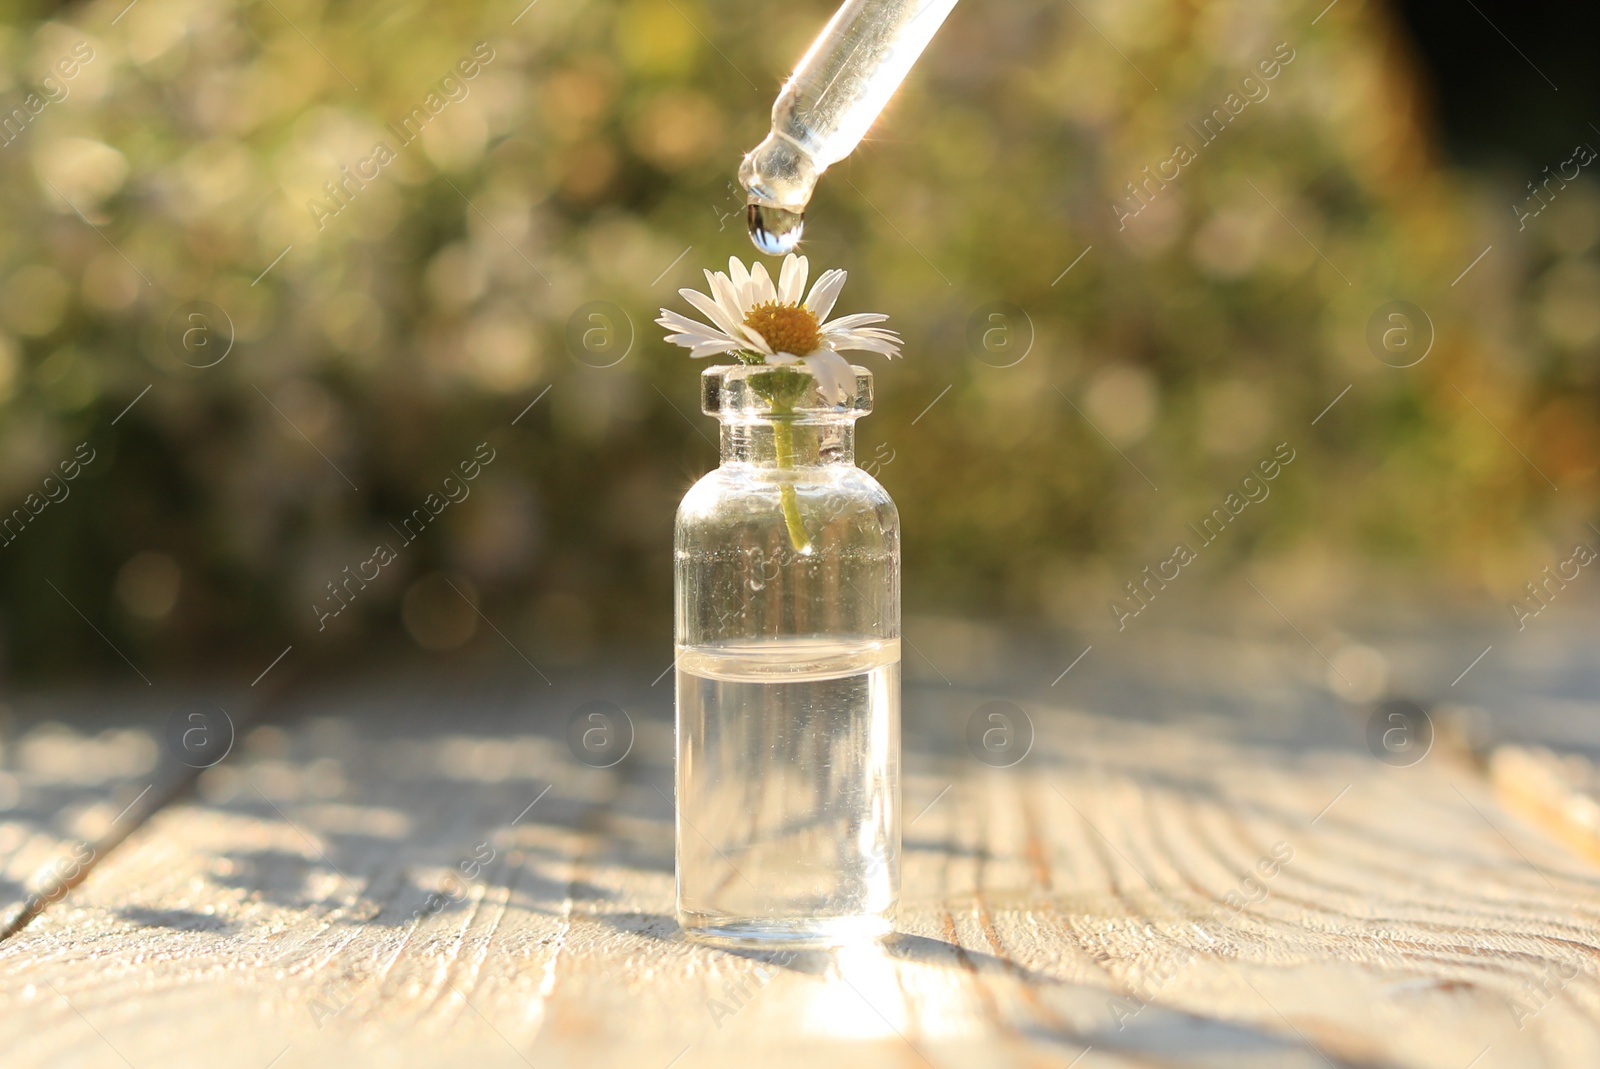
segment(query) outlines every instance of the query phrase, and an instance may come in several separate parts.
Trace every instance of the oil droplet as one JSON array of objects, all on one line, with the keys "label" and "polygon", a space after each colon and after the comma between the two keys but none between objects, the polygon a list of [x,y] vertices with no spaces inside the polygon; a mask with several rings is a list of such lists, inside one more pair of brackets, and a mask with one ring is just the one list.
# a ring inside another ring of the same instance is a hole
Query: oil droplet
[{"label": "oil droplet", "polygon": [[804,214],[752,201],[747,207],[747,222],[750,236],[753,242],[763,253],[774,256],[782,256],[794,250],[800,242],[804,227]]}]

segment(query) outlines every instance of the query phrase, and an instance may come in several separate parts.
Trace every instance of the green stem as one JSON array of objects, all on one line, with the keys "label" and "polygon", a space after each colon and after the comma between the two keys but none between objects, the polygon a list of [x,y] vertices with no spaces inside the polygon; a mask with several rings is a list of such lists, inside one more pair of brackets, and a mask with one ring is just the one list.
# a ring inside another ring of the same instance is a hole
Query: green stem
[{"label": "green stem", "polygon": [[[781,506],[792,547],[798,552],[806,552],[809,548],[809,540],[799,511],[797,495],[792,481],[784,481],[780,488]],[[777,466],[781,469],[792,470],[794,466],[795,456],[790,406],[775,406],[773,411],[774,421],[774,441]]]}]

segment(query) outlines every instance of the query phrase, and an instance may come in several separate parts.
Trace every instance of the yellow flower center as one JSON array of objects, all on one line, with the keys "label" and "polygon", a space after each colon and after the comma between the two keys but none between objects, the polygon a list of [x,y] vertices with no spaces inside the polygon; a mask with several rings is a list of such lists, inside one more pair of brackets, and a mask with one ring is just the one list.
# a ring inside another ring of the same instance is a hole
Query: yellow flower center
[{"label": "yellow flower center", "polygon": [[809,355],[819,348],[821,336],[817,317],[808,309],[798,304],[782,304],[772,301],[753,306],[743,322],[762,336],[774,351],[800,356]]}]

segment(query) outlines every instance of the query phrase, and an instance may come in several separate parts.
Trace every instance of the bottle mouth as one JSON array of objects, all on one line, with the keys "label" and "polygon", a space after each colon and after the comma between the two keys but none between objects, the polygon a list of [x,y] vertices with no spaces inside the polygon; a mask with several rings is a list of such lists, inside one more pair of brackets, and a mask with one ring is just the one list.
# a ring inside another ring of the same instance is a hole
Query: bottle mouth
[{"label": "bottle mouth", "polygon": [[735,364],[709,367],[702,374],[702,411],[723,421],[785,418],[812,421],[853,420],[871,412],[873,403],[873,376],[867,368],[851,365],[855,380],[852,395],[837,403],[823,396],[816,381],[802,365]]}]

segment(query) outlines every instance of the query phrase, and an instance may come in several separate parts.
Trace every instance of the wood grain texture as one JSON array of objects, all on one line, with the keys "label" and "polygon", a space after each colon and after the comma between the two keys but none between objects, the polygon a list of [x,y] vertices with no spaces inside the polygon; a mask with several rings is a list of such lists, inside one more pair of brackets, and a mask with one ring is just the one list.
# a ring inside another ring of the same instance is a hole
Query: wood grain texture
[{"label": "wood grain texture", "polygon": [[[1162,648],[1163,663],[1087,662],[1060,688],[1041,667],[1037,686],[1009,690],[1037,731],[1032,751],[1013,768],[992,768],[972,758],[963,739],[971,711],[1008,691],[929,680],[906,689],[905,900],[899,936],[885,946],[783,958],[686,944],[673,923],[670,691],[662,686],[416,683],[322,693],[247,736],[226,763],[201,775],[195,795],[160,811],[68,894],[0,948],[0,1046],[6,1066],[302,1068],[329,1062],[391,1066],[813,1066],[1342,1066],[1459,1069],[1600,1065],[1600,870],[1500,806],[1481,770],[1443,746],[1412,767],[1386,766],[1366,751],[1361,721],[1309,680],[1305,647],[1201,641]],[[579,764],[564,741],[566,717],[594,697],[622,702],[638,729],[632,753],[609,770]]]}]

